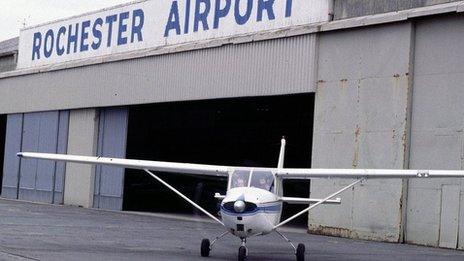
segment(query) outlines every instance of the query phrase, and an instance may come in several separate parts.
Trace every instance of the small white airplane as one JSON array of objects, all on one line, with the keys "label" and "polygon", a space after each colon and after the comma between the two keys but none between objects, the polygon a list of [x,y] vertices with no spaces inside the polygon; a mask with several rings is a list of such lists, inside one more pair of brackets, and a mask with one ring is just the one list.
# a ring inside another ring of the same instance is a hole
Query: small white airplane
[{"label": "small white airplane", "polygon": [[[285,138],[282,139],[277,168],[236,167],[153,161],[112,158],[26,152],[20,152],[16,155],[20,157],[89,164],[96,164],[117,166],[134,169],[142,169],[158,181],[225,228],[225,232],[215,238],[211,243],[209,239],[203,239],[201,243],[201,256],[208,257],[213,246],[217,241],[229,233],[239,238],[241,242],[238,253],[238,261],[246,260],[248,254],[246,243],[247,237],[260,236],[275,232],[291,245],[298,261],[303,261],[305,257],[305,244],[295,245],[277,229],[322,204],[341,204],[341,199],[335,197],[350,188],[368,179],[379,178],[449,178],[464,177],[464,171],[444,170],[405,170],[383,169],[290,169],[284,168]],[[215,194],[214,197],[221,201],[221,220],[216,217],[197,204],[160,178],[151,171],[222,177],[228,177],[228,189],[226,195]],[[356,180],[347,186],[322,199],[283,197],[282,179],[310,179],[312,178],[343,178]],[[281,222],[282,206],[283,202],[309,205],[305,209]]]}]

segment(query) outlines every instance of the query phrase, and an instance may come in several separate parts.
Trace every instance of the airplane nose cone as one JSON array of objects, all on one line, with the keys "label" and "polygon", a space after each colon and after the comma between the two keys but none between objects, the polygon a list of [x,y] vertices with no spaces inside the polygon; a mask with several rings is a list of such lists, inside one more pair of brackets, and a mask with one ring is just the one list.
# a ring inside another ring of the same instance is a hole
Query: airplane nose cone
[{"label": "airplane nose cone", "polygon": [[235,201],[234,205],[234,209],[237,213],[241,213],[245,211],[245,209],[246,205],[244,201],[240,200],[236,200],[238,201]]}]

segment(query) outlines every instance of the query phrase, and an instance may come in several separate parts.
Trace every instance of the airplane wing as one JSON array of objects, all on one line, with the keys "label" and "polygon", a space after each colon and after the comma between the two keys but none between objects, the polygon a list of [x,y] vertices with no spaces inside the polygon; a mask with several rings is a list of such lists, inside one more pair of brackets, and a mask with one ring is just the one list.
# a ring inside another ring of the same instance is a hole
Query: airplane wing
[{"label": "airplane wing", "polygon": [[[229,172],[239,169],[245,170],[260,169],[260,168],[237,167],[213,165],[182,163],[126,159],[89,156],[81,156],[61,154],[55,154],[28,152],[21,152],[17,154],[19,157],[61,161],[90,164],[96,164],[117,166],[126,168],[148,170],[164,172],[205,175],[210,176],[228,177]],[[285,179],[300,179],[323,178],[349,178],[347,179],[386,178],[464,178],[464,171],[460,170],[415,170],[393,169],[303,169],[281,168],[261,168],[263,169],[273,171],[277,177]]]},{"label": "airplane wing", "polygon": [[323,178],[337,178],[360,179],[364,179],[381,178],[383,179],[394,178],[464,178],[464,171],[458,170],[419,170],[397,169],[277,169],[275,172],[276,176],[285,179],[300,179]]},{"label": "airplane wing", "polygon": [[30,152],[20,152],[16,155],[23,158],[29,158],[49,160],[71,162],[78,163],[107,165],[116,166],[133,169],[151,170],[161,172],[181,173],[188,174],[195,174],[211,176],[228,177],[229,170],[231,170],[231,167],[199,164],[181,163],[154,161],[113,158],[90,156],[82,156],[59,154],[38,153]]}]

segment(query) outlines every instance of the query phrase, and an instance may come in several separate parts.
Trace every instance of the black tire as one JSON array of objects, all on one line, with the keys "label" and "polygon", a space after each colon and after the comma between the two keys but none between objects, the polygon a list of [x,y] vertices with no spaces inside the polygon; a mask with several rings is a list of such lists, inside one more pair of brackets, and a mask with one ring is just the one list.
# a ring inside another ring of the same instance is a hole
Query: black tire
[{"label": "black tire", "polygon": [[239,248],[238,255],[238,261],[245,261],[246,259],[246,247],[242,246]]},{"label": "black tire", "polygon": [[203,239],[201,243],[201,256],[204,257],[208,257],[210,253],[210,243],[209,239]]},{"label": "black tire", "polygon": [[305,245],[300,243],[299,245],[298,243],[296,254],[296,260],[299,261],[304,261],[305,259]]}]

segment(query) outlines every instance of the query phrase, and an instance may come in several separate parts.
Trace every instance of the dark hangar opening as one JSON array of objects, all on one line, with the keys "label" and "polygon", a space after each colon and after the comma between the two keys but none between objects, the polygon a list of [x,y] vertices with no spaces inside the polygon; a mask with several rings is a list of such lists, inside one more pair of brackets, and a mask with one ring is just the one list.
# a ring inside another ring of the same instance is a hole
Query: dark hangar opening
[{"label": "dark hangar opening", "polygon": [[3,171],[4,156],[5,146],[6,129],[7,119],[7,115],[0,115],[0,196],[2,191]]},{"label": "dark hangar opening", "polygon": [[[275,167],[277,163],[281,138],[284,134],[287,139],[285,167],[310,168],[313,126],[314,94],[300,94],[294,95],[242,98],[166,103],[134,106],[130,107],[126,158],[236,166],[252,166]],[[151,177],[140,171],[127,169],[125,175],[123,210],[192,214],[198,212],[182,199],[158,183]],[[218,213],[219,202],[213,197],[215,192],[226,193],[226,180],[163,173],[159,175],[176,188],[212,213]],[[309,181],[284,182],[285,196],[309,197]],[[283,218],[288,217],[305,207],[284,205]],[[307,224],[307,216],[305,215],[294,223]]]}]

